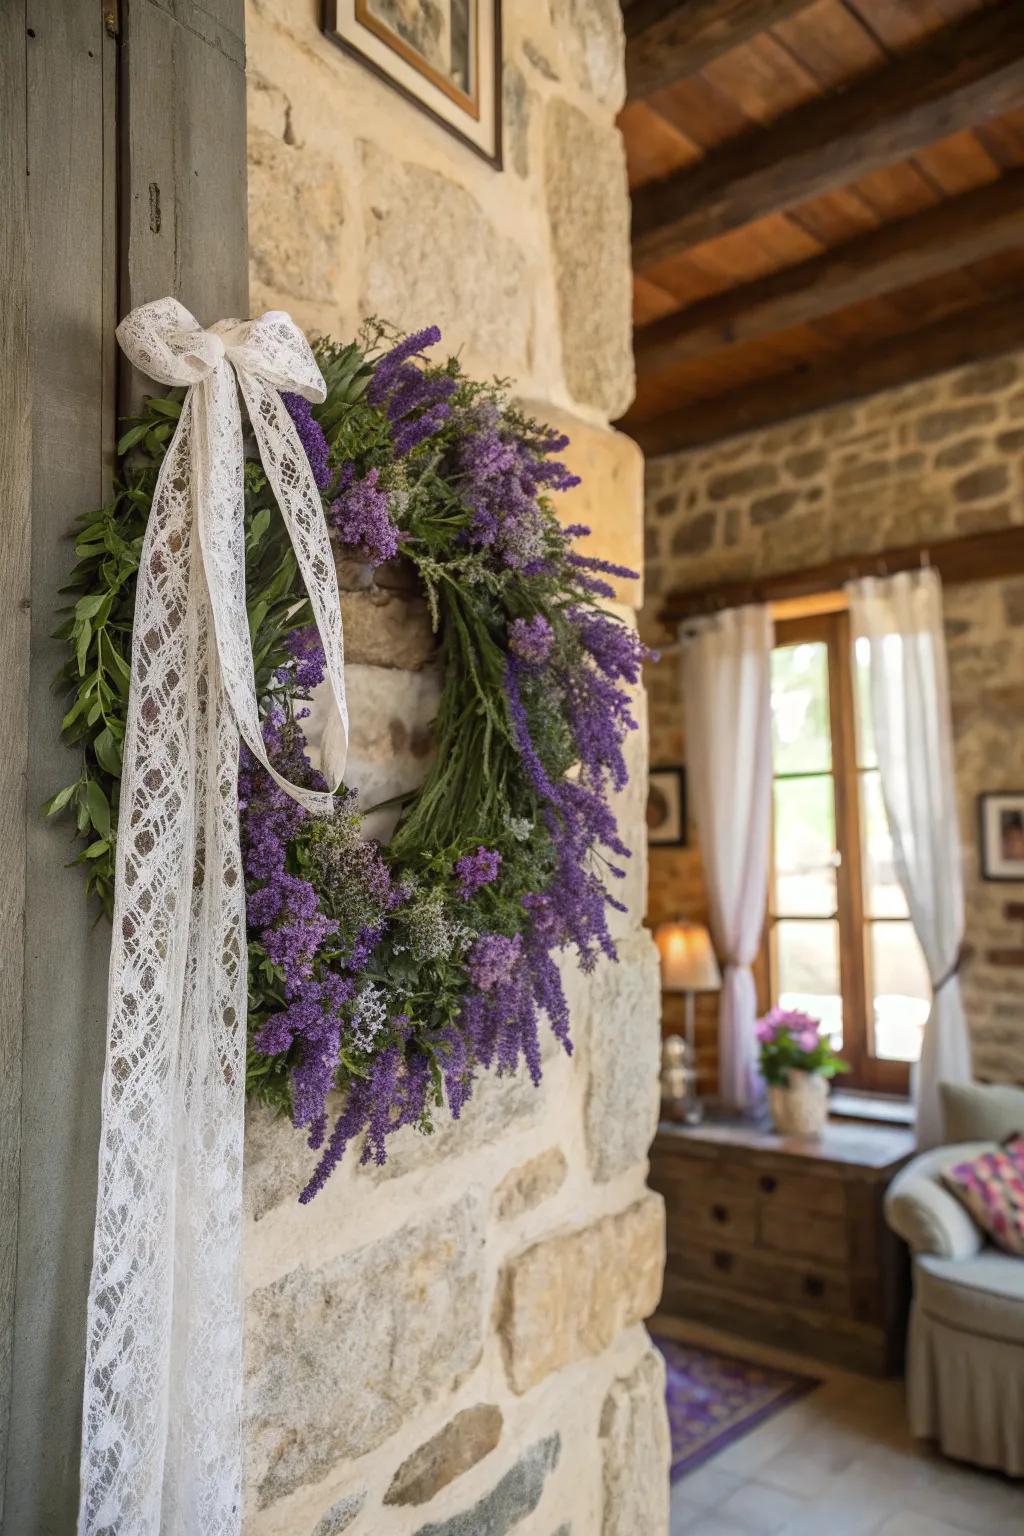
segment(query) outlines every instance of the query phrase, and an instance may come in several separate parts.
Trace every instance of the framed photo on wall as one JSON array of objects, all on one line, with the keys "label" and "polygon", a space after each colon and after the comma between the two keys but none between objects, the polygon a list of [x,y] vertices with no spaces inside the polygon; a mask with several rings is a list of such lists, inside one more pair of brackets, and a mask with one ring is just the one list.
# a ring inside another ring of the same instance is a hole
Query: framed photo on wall
[{"label": "framed photo on wall", "polygon": [[650,770],[646,818],[649,845],[654,846],[686,846],[687,834],[686,775],[683,766],[655,767]]},{"label": "framed photo on wall", "polygon": [[499,170],[502,163],[502,71],[501,0],[374,0],[323,0],[323,32]]},{"label": "framed photo on wall", "polygon": [[1024,881],[1024,790],[985,793],[979,796],[979,835],[982,878],[989,881]]}]

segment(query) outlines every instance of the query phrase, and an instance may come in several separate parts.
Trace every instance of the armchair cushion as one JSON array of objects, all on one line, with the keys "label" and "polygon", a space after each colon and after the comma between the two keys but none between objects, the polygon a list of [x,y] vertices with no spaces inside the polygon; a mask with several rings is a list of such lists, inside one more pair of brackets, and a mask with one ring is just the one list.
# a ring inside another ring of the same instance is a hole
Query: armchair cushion
[{"label": "armchair cushion", "polygon": [[988,1249],[967,1260],[953,1261],[932,1256],[923,1256],[916,1268],[915,1292],[918,1301],[928,1316],[964,1333],[980,1335],[1002,1343],[1024,1344],[1024,1264],[1017,1258]]},{"label": "armchair cushion", "polygon": [[943,1168],[943,1183],[963,1204],[979,1225],[999,1248],[1012,1255],[1024,1258],[1024,1136],[1013,1136],[1004,1146]]},{"label": "armchair cushion", "polygon": [[944,1170],[981,1152],[994,1150],[990,1143],[974,1143],[937,1149],[923,1154],[906,1166],[890,1184],[885,1201],[885,1213],[889,1226],[906,1241],[914,1254],[931,1254],[944,1259],[959,1260],[971,1258],[983,1247],[982,1232],[961,1204],[940,1182]]}]

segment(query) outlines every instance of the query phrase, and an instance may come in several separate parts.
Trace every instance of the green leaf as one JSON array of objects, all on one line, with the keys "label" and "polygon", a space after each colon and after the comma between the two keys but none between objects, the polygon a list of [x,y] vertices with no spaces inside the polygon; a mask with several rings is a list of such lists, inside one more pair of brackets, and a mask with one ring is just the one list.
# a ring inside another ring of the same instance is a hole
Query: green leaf
[{"label": "green leaf", "polygon": [[48,817],[58,814],[69,804],[79,786],[76,782],[58,791],[43,807],[43,814]]},{"label": "green leaf", "polygon": [[169,398],[148,397],[147,406],[150,411],[176,420],[180,417],[182,405],[180,401]]},{"label": "green leaf", "polygon": [[97,781],[90,779],[85,786],[85,799],[91,824],[103,838],[109,839],[111,834],[111,820],[109,803],[106,795]]},{"label": "green leaf", "polygon": [[90,620],[85,620],[82,624],[78,634],[76,646],[76,657],[79,674],[85,676],[87,657],[92,634],[92,626]]},{"label": "green leaf", "polygon": [[107,594],[91,594],[80,599],[75,606],[75,615],[77,619],[82,620],[91,619],[97,614],[107,600]]},{"label": "green leaf", "polygon": [[116,777],[120,777],[122,769],[122,758],[120,748],[108,726],[95,739],[92,744],[97,760],[104,771]]},{"label": "green leaf", "polygon": [[149,429],[149,422],[144,422],[132,428],[121,437],[117,445],[117,453],[119,457],[124,455],[145,437]]},{"label": "green leaf", "polygon": [[80,857],[84,859],[95,859],[100,857],[108,852],[110,847],[109,839],[105,838],[93,842],[83,851]]}]

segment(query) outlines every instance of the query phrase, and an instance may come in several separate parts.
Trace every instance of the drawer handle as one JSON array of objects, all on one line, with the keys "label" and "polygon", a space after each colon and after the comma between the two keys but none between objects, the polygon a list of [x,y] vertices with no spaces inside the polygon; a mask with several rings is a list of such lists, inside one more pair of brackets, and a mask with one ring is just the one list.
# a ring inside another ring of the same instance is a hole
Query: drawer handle
[{"label": "drawer handle", "polygon": [[734,1263],[734,1255],[726,1251],[714,1251],[712,1257],[713,1266],[717,1270],[723,1272],[727,1272],[731,1271]]},{"label": "drawer handle", "polygon": [[727,1208],[719,1203],[711,1207],[711,1214],[713,1219],[716,1223],[723,1224],[727,1223],[729,1219],[729,1212]]},{"label": "drawer handle", "polygon": [[803,1289],[805,1294],[810,1297],[819,1298],[823,1296],[825,1292],[825,1282],[821,1277],[815,1276],[805,1276],[803,1280]]},{"label": "drawer handle", "polygon": [[768,1175],[762,1175],[759,1181],[759,1185],[762,1192],[769,1194],[773,1193],[777,1187],[777,1180],[774,1176]]}]

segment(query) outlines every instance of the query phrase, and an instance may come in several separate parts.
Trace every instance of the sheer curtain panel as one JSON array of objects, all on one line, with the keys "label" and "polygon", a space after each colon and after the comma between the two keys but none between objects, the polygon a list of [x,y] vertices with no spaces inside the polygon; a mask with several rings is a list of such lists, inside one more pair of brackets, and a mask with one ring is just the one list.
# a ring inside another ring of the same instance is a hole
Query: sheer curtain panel
[{"label": "sheer curtain panel", "polygon": [[722,613],[682,633],[684,706],[687,766],[709,900],[711,927],[723,972],[719,1022],[720,1097],[732,1106],[745,1107],[760,1094],[754,1028],[757,1006],[751,965],[757,954],[766,910],[772,789],[770,673],[774,629],[767,607],[751,606]]},{"label": "sheer curtain panel", "polygon": [[934,997],[924,1031],[920,1063],[914,1078],[919,1146],[930,1148],[943,1140],[938,1088],[940,1082],[968,1082],[971,1075],[970,1048],[958,974],[964,931],[964,903],[940,577],[933,569],[922,569],[883,578],[866,578],[847,585],[854,641],[868,661],[870,706],[884,803],[893,844],[896,870],[928,968]]}]

